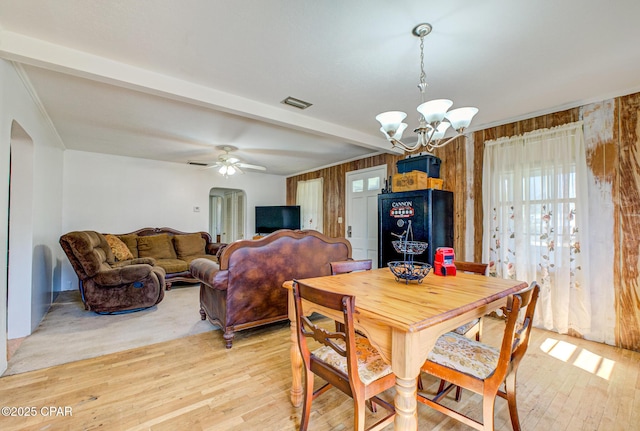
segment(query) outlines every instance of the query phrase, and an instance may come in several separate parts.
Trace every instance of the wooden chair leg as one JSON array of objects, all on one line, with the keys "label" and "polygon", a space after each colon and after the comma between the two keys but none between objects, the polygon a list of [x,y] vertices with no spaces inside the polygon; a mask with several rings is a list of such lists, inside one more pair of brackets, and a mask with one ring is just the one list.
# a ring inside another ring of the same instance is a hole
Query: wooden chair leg
[{"label": "wooden chair leg", "polygon": [[377,404],[371,399],[369,400],[367,400],[366,403],[367,406],[371,412],[376,413],[377,411]]},{"label": "wooden chair leg", "polygon": [[462,388],[459,386],[457,386],[456,389],[456,393],[455,398],[456,402],[459,402],[461,399],[461,392]]},{"label": "wooden chair leg", "polygon": [[305,382],[302,413],[300,420],[300,431],[306,431],[309,423],[311,408],[312,401],[314,397],[313,389],[314,379],[313,374],[305,372]]},{"label": "wooden chair leg", "polygon": [[366,410],[364,397],[354,394],[354,430],[361,431],[365,431],[365,416]]},{"label": "wooden chair leg", "polygon": [[[461,392],[462,388],[460,386],[456,386],[456,390],[455,399],[458,403],[461,399]],[[448,382],[445,380],[441,379],[439,387],[437,392],[438,394],[442,392],[445,388],[446,383]]]},{"label": "wooden chair leg", "polygon": [[490,394],[483,394],[483,425],[484,423],[483,430],[489,430],[494,431],[494,416],[495,396],[491,396]]},{"label": "wooden chair leg", "polygon": [[506,399],[507,399],[512,427],[514,431],[521,431],[518,412],[517,408],[516,395],[516,373],[510,373],[507,377],[505,381]]}]

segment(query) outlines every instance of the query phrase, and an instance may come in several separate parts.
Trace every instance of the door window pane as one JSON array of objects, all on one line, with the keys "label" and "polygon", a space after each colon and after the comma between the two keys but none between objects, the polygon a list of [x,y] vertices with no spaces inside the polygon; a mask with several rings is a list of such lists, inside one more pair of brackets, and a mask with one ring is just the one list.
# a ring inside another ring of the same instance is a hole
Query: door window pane
[{"label": "door window pane", "polygon": [[363,192],[364,188],[364,181],[363,179],[359,179],[352,182],[352,192],[355,193]]},{"label": "door window pane", "polygon": [[367,185],[367,190],[371,191],[372,190],[378,190],[380,187],[380,178],[376,176],[377,177],[368,178]]}]

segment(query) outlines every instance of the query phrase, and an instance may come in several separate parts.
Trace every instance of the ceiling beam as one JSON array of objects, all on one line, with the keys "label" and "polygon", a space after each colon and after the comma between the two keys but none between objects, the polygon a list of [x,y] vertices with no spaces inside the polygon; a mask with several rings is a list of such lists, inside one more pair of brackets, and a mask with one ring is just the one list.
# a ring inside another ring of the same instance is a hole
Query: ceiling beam
[{"label": "ceiling beam", "polygon": [[5,30],[0,30],[0,57],[8,60],[96,81],[220,111],[321,136],[328,137],[377,151],[392,152],[387,141],[379,137],[336,124],[317,119],[279,107],[273,106],[173,77],[56,44]]}]

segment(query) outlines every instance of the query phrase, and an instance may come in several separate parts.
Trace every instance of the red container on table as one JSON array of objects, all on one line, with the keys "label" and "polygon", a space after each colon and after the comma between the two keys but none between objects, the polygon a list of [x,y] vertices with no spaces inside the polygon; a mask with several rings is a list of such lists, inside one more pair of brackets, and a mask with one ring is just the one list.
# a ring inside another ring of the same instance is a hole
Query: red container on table
[{"label": "red container on table", "polygon": [[456,276],[456,268],[454,264],[455,256],[454,249],[447,247],[441,247],[436,249],[434,260],[434,274],[440,276]]}]

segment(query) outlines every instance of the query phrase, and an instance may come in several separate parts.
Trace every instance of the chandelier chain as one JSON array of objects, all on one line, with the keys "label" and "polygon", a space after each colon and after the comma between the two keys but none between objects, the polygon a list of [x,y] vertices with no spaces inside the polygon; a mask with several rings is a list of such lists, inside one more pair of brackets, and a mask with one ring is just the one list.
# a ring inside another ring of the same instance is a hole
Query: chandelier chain
[{"label": "chandelier chain", "polygon": [[[424,36],[420,36],[420,63],[421,71],[419,79],[420,80],[420,84],[424,84],[420,87],[424,87],[426,84],[426,75],[424,69]],[[424,92],[423,88],[420,89]]]},{"label": "chandelier chain", "polygon": [[[425,103],[425,96],[427,84],[426,81],[426,76],[424,68],[424,34],[421,33],[420,38],[420,73],[419,80],[420,82],[418,86],[420,90],[421,103]],[[419,121],[424,121],[422,115],[419,115]]]},{"label": "chandelier chain", "polygon": [[[420,72],[418,88],[421,94],[421,104],[417,107],[418,115],[418,127],[413,131],[419,135],[416,144],[408,145],[401,141],[402,134],[408,125],[402,121],[408,116],[405,112],[397,111],[384,112],[376,116],[382,127],[380,129],[394,148],[401,148],[406,154],[423,149],[430,151],[444,146],[463,135],[463,131],[468,127],[474,115],[478,112],[478,108],[470,107],[458,108],[453,110],[449,110],[453,102],[447,99],[438,99],[425,102],[427,84],[424,63],[424,37],[432,32],[432,26],[427,23],[422,23],[413,28],[412,34],[420,39]],[[455,131],[455,135],[449,138],[445,138],[448,127]]]}]

